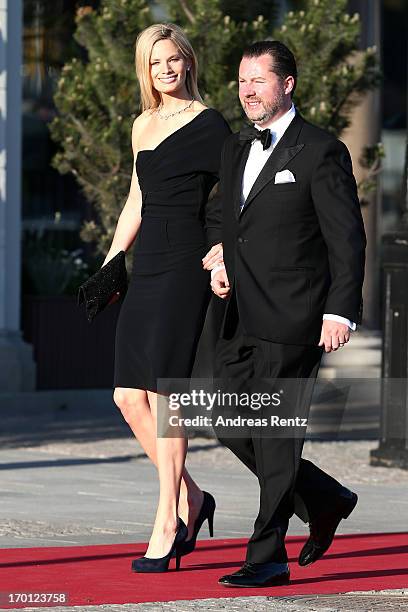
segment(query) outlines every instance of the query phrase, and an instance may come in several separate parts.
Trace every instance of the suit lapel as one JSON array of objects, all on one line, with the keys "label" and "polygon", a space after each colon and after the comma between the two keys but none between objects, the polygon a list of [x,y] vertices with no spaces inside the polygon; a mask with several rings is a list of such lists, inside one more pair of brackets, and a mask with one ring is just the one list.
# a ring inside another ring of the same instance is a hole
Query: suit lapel
[{"label": "suit lapel", "polygon": [[[304,144],[296,144],[302,127],[304,122],[303,118],[297,113],[271,154],[254,183],[246,200],[242,212],[244,212],[249,205],[260,192],[270,181],[274,179],[276,173],[283,169],[289,162],[304,146]],[[243,168],[240,174],[242,184],[242,178]]]},{"label": "suit lapel", "polygon": [[237,217],[239,216],[241,204],[242,182],[244,170],[249,154],[251,146],[250,141],[243,143],[237,142],[236,144],[232,164],[234,180],[233,189],[233,201]]}]

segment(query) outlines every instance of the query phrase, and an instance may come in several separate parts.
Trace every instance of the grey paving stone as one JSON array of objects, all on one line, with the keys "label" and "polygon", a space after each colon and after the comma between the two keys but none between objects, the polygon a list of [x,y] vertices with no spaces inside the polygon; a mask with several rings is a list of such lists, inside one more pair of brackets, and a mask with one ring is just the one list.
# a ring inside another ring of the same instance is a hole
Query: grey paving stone
[{"label": "grey paving stone", "polygon": [[[67,441],[56,444],[22,448],[6,448],[0,450],[1,493],[0,515],[0,547],[8,547],[93,544],[148,541],[158,494],[157,472],[134,439],[130,438],[79,443]],[[340,523],[338,533],[407,531],[408,489],[408,471],[370,466],[368,460],[369,450],[376,444],[370,441],[328,442],[309,442],[305,444],[304,456],[312,460],[359,494],[359,503],[349,519]],[[188,466],[192,474],[203,488],[212,492],[216,498],[215,538],[249,537],[258,508],[258,487],[255,477],[228,451],[211,440],[195,439],[190,442]],[[296,517],[292,517],[288,534],[294,535],[307,534],[308,528]],[[205,527],[200,533],[200,538],[209,538]]]}]

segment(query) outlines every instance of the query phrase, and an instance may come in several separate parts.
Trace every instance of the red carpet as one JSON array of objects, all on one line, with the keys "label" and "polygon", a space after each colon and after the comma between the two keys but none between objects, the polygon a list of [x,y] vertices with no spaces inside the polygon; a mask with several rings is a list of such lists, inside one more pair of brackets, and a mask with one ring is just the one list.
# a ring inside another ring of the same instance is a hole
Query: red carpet
[{"label": "red carpet", "polygon": [[[302,568],[297,565],[297,556],[306,538],[298,536],[287,537],[287,546],[291,564],[291,584],[287,586],[271,587],[260,589],[230,589],[217,584],[218,577],[235,570],[240,566],[244,556],[246,540],[222,540],[200,541],[195,552],[182,559],[181,569],[177,574],[174,570],[164,574],[135,574],[130,571],[130,560],[144,554],[145,544],[99,545],[95,546],[1,549],[0,592],[67,593],[69,597],[67,605],[77,605],[111,603],[135,603],[158,601],[263,595],[297,595],[337,593],[356,590],[403,588],[408,586],[408,533],[388,533],[384,534],[362,534],[338,536],[324,558],[308,568]],[[58,604],[27,603],[8,605],[1,600],[1,609],[29,606],[54,606]],[[169,568],[175,567],[173,559]]]}]

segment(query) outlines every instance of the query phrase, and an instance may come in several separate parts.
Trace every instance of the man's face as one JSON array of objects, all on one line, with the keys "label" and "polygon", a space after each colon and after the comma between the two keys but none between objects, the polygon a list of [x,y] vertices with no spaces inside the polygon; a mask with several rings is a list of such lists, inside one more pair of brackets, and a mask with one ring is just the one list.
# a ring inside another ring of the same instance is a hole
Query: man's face
[{"label": "man's face", "polygon": [[272,58],[267,53],[258,57],[250,58],[244,57],[241,61],[239,69],[239,97],[243,108],[247,116],[251,121],[260,125],[264,124],[280,116],[290,108],[291,104],[291,100],[290,93],[293,88],[294,82],[293,77],[290,76],[283,79],[272,71]]}]

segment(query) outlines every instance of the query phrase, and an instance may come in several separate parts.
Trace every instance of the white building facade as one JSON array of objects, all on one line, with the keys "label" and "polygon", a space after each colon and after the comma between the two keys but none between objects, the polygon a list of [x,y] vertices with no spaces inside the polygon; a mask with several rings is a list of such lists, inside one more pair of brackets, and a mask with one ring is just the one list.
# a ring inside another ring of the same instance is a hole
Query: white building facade
[{"label": "white building facade", "polygon": [[35,389],[35,366],[32,353],[32,347],[23,341],[20,328],[21,238],[21,118],[22,22],[22,0],[0,0],[0,392],[28,391]]}]

